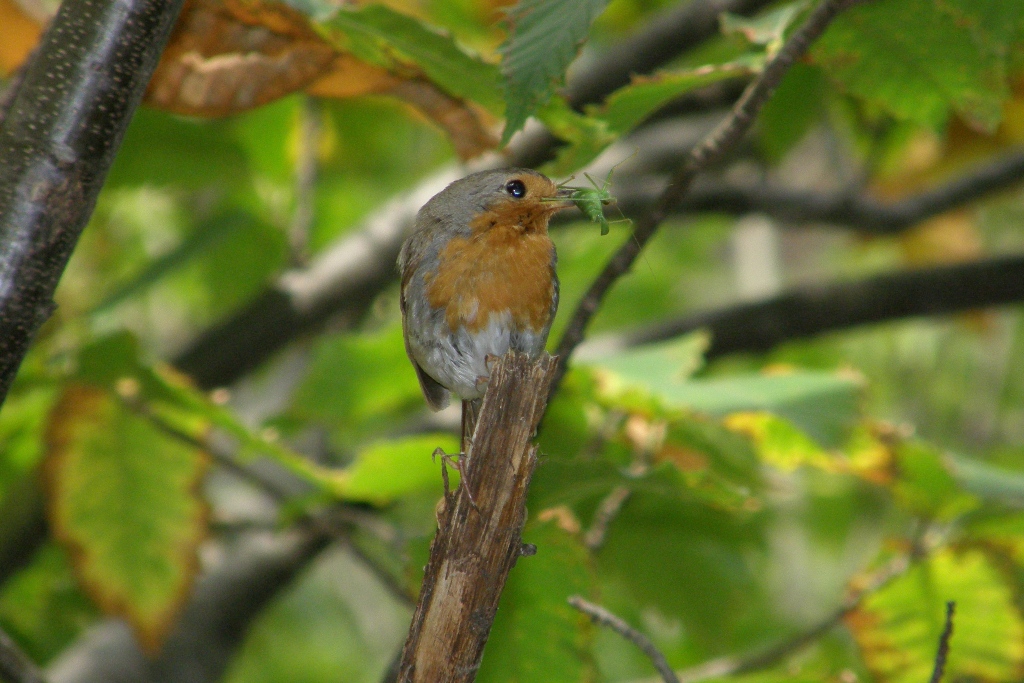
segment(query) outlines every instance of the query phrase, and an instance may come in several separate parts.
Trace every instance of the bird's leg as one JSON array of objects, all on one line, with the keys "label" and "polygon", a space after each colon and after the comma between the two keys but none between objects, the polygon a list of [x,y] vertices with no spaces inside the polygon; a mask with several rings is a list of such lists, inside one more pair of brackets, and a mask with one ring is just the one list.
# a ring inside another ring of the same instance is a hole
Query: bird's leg
[{"label": "bird's leg", "polygon": [[485,365],[489,375],[495,363],[499,360],[500,356],[493,354],[485,354]]},{"label": "bird's leg", "polygon": [[485,389],[490,379],[490,374],[495,363],[499,360],[500,356],[492,354],[486,354],[484,361],[487,374],[477,376],[475,383],[477,389]]},{"label": "bird's leg", "polygon": [[[431,457],[433,462],[436,462],[436,458],[440,455],[442,468],[441,469],[444,491],[444,497],[447,501],[450,495],[450,484],[447,470],[446,463],[452,463],[451,456],[444,451],[442,447],[437,447],[433,452]],[[453,463],[453,469],[455,466]]]},{"label": "bird's leg", "polygon": [[467,468],[462,467],[465,463],[460,460],[465,456],[461,453],[458,455],[459,459],[455,459],[452,454],[447,454],[442,448],[438,447],[432,454],[432,459],[436,459],[440,455],[442,477],[444,488],[444,497],[447,502],[451,494],[450,485],[446,465],[450,465],[454,469],[460,473],[460,487],[465,489],[466,495],[473,509],[480,511],[472,495],[467,482]]}]

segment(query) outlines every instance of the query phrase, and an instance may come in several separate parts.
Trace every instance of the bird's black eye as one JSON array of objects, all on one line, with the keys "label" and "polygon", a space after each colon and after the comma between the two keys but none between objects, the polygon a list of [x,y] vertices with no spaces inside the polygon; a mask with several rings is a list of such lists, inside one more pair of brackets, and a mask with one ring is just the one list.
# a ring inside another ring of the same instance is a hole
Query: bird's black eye
[{"label": "bird's black eye", "polygon": [[505,186],[506,192],[515,198],[522,198],[526,193],[526,185],[520,180],[516,179],[508,182]]}]

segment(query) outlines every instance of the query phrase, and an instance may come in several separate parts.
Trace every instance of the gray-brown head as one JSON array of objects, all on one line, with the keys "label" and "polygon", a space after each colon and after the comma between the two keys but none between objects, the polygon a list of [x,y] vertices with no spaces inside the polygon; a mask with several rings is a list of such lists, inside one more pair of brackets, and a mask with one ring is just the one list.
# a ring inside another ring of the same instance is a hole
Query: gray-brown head
[{"label": "gray-brown head", "polygon": [[497,225],[520,225],[524,231],[546,231],[548,220],[552,214],[567,206],[566,198],[571,191],[564,191],[544,175],[531,169],[517,168],[506,168],[475,173],[454,182],[427,202],[420,211],[417,222],[422,226],[436,221],[445,224],[459,234],[465,234]]}]

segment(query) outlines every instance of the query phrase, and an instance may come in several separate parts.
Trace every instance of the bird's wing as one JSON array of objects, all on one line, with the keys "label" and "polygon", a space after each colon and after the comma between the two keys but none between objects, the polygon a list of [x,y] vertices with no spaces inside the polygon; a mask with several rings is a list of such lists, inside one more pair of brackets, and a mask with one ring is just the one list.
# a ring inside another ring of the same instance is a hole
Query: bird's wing
[{"label": "bird's wing", "polygon": [[426,373],[416,360],[409,343],[409,335],[405,328],[408,323],[408,308],[406,300],[406,289],[418,263],[414,262],[410,263],[403,249],[403,255],[399,262],[402,273],[402,280],[400,292],[400,307],[402,315],[403,331],[406,352],[415,370],[423,394],[430,408],[435,411],[441,410],[449,405],[450,399],[450,392]]}]

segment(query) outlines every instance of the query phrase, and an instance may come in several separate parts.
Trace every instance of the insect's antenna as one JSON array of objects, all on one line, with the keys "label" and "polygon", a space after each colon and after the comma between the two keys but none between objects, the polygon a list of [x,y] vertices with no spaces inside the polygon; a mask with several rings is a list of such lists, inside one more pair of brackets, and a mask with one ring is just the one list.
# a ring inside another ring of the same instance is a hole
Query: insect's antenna
[{"label": "insect's antenna", "polygon": [[611,167],[606,178],[605,187],[609,186],[611,182],[614,171],[617,167],[628,161],[634,157],[639,153],[639,149],[635,148],[632,154],[622,159]]},{"label": "insect's antenna", "polygon": [[[648,268],[652,275],[654,274],[653,266],[651,265],[635,235],[635,231],[631,229],[630,232],[630,237],[637,245],[640,250],[640,256],[648,267]],[[618,206],[615,206],[623,220],[629,222],[631,226],[635,223],[632,220],[626,217]]]}]

